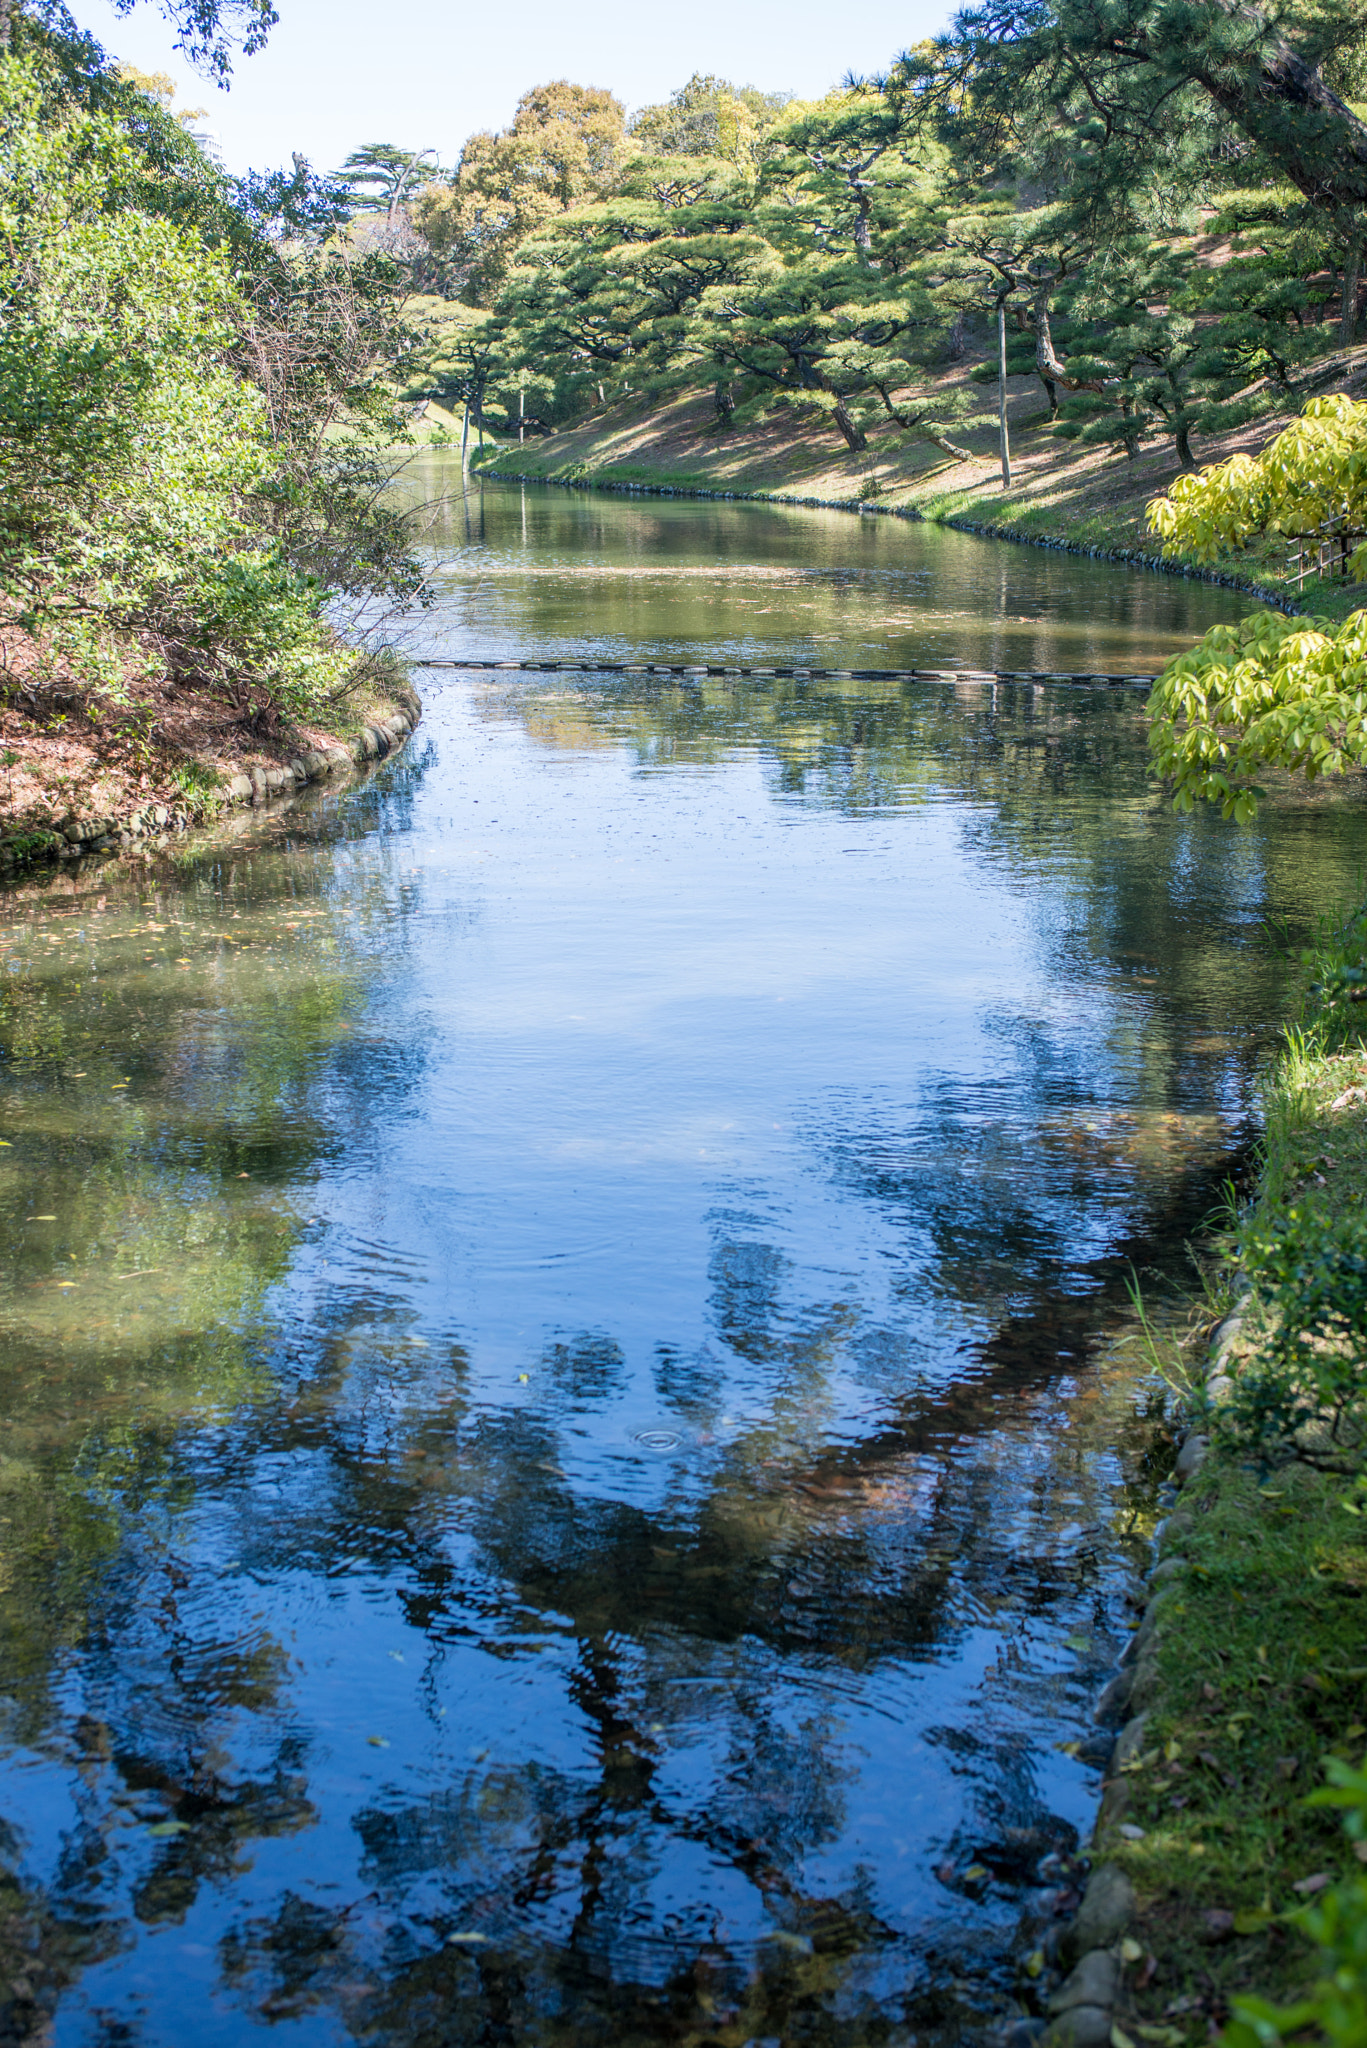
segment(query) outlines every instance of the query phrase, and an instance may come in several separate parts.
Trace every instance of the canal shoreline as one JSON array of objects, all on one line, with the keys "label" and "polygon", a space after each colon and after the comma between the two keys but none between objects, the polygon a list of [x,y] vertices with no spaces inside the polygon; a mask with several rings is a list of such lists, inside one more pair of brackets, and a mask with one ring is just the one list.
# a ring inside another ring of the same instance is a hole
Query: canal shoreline
[{"label": "canal shoreline", "polygon": [[[1304,1231],[1325,1257],[1351,1216],[1367,1162],[1367,1050],[1310,988],[1312,973],[1329,980],[1323,955],[1301,971],[1311,999],[1262,1082],[1268,1120],[1250,1198],[1217,1244],[1206,1297],[1191,1302],[1192,1337],[1182,1351],[1155,1361],[1181,1393],[1184,1434],[1173,1467],[1168,1514],[1155,1531],[1143,1605],[1132,1639],[1097,1704],[1097,1721],[1118,1730],[1088,1848],[1093,1865],[1078,1916],[1023,1968],[1022,1999],[997,2032],[1001,2048],[1110,2048],[1139,2041],[1189,2042],[1193,2025],[1217,2032],[1244,1997],[1282,2006],[1319,1998],[1360,1934],[1363,1849],[1315,1795],[1332,1769],[1364,1770],[1359,1603],[1367,1577],[1361,1457],[1321,1458],[1313,1437],[1257,1446],[1244,1435],[1250,1395],[1265,1372],[1278,1311],[1246,1249],[1271,1234]],[[1360,971],[1367,938],[1361,916],[1340,930],[1335,949]]]},{"label": "canal shoreline", "polygon": [[[1014,2048],[1046,2038],[1050,2048],[1136,2048],[1130,2034],[1176,2048],[1186,2028],[1171,2028],[1172,2004],[1191,1996],[1196,1973],[1168,1960],[1152,1918],[1152,1872],[1142,1861],[1157,1832],[1145,1801],[1171,1747],[1184,1757],[1185,1733],[1167,1734],[1186,1707],[1166,1663],[1186,1635],[1184,1602],[1209,1573],[1194,1538],[1222,1485],[1222,1458],[1208,1456],[1200,1409],[1203,1399],[1216,1399],[1250,1327],[1250,1309],[1240,1302],[1217,1325],[1194,1401],[1174,1472],[1172,1510],[1155,1534],[1144,1609],[1120,1665],[1098,1702],[1098,1720],[1120,1728],[1090,1841],[1092,1864],[1078,1916],[1054,1935],[1038,1970],[1024,1970],[1022,2010],[1003,2024],[1001,2039]],[[159,850],[197,823],[250,826],[250,811],[303,793],[307,785],[348,778],[402,748],[422,714],[415,695],[402,711],[365,726],[351,742],[306,749],[280,767],[235,774],[204,817],[158,803],[47,834],[41,846],[0,847],[0,880],[45,858],[80,873],[86,860]],[[905,671],[698,668],[676,664],[434,661],[415,666],[636,673],[887,676]],[[1052,672],[914,671],[913,678],[1147,684],[1148,676],[1060,676]],[[667,490],[646,495],[755,499],[921,518],[921,514],[885,506],[777,497],[770,494]],[[1099,550],[945,521],[967,530],[1106,559]],[[1200,1909],[1206,1921],[1224,1914],[1233,1939],[1239,1915],[1220,1907]],[[1195,572],[1150,560],[1128,563],[1182,575]],[[1215,2012],[1196,2006],[1194,2019],[1212,2022]],[[1151,1966],[1162,1951],[1162,1969],[1156,1977]],[[1177,1779],[1158,1788],[1165,1800]],[[1287,1917],[1270,1914],[1266,1927]]]},{"label": "canal shoreline", "polygon": [[[97,786],[107,776],[109,785],[81,817],[69,809],[60,819],[42,813],[0,829],[0,882],[40,863],[121,851],[211,825],[215,817],[231,807],[264,802],[368,759],[381,758],[391,743],[394,719],[416,721],[418,699],[390,683],[389,692],[405,709],[383,715],[374,708],[350,743],[318,733],[289,760],[262,757],[214,768],[191,761],[189,776],[147,798],[132,800],[131,776],[114,759],[121,735],[87,735],[94,760],[81,772]],[[1303,610],[1286,594],[1250,578],[1165,559],[1145,549],[1075,540],[1063,534],[1028,533],[1006,521],[975,520],[962,513],[928,511],[914,502],[897,503],[762,489],[745,490],[595,476],[547,476],[528,471],[505,471],[491,464],[470,473],[500,483],[555,485],[570,491],[606,491],[619,495],[772,504],[942,525],[986,539],[1048,549],[1107,564],[1238,590],[1287,613]],[[915,680],[1063,682],[1152,687],[1154,673],[1065,674],[1053,671],[848,671],[774,665],[747,673]],[[413,659],[411,667],[535,667],[549,672],[566,663],[447,662]],[[661,664],[596,663],[573,666],[600,669],[659,669]],[[692,668],[671,663],[670,673],[690,674]],[[72,779],[56,771],[57,787]]]},{"label": "canal shoreline", "polygon": [[953,513],[928,513],[913,503],[894,504],[863,498],[840,499],[768,490],[730,490],[694,485],[631,481],[598,476],[570,477],[506,470],[490,465],[470,471],[479,480],[623,495],[769,504],[839,511],[858,516],[876,516],[947,527],[988,539],[1061,552],[1120,567],[1176,577],[1240,591],[1288,615],[1300,615],[1306,608],[1287,594],[1248,576],[1226,573],[1138,548],[1076,541],[1063,534],[1029,533],[1009,522],[978,521]]},{"label": "canal shoreline", "polygon": [[[1000,2048],[1027,2048],[1038,2039],[1044,2048],[1114,2048],[1115,2033],[1134,2023],[1127,1982],[1148,1952],[1130,1934],[1140,1911],[1135,1886],[1118,1852],[1130,1832],[1131,1773],[1143,1760],[1151,1716],[1163,1696],[1158,1650],[1164,1615],[1190,1565],[1182,1549],[1193,1518],[1176,1504],[1154,1533],[1152,1563],[1145,1582],[1146,1598],[1134,1633],[1096,1705],[1097,1723],[1117,1729],[1091,1837],[1083,1850],[1093,1858],[1079,1910],[1040,1954],[1044,2014],[1006,2020],[999,2035]],[[1243,1295],[1210,1338],[1205,1392],[1218,1395],[1230,1349],[1246,1317]],[[1205,1462],[1209,1437],[1189,1418],[1174,1461],[1171,1485],[1183,1490]]]},{"label": "canal shoreline", "polygon": [[167,848],[173,839],[196,829],[209,829],[228,813],[291,796],[312,784],[362,769],[395,753],[416,729],[422,714],[422,700],[414,690],[404,689],[397,709],[362,724],[353,739],[304,749],[281,765],[264,768],[257,763],[221,778],[218,786],[199,799],[170,804],[153,802],[83,818],[70,817],[60,825],[37,827],[0,837],[0,886],[42,863],[74,862]]}]

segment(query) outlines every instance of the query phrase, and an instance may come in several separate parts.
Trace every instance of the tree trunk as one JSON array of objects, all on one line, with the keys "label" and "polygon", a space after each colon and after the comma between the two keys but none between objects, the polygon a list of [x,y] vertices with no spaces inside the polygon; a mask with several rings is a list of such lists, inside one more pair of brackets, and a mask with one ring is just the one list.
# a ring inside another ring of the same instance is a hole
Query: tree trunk
[{"label": "tree trunk", "polygon": [[866,195],[861,192],[858,196],[859,211],[854,228],[854,243],[858,260],[864,269],[873,268],[871,254],[872,240],[869,203]]},{"label": "tree trunk", "polygon": [[935,425],[933,420],[924,413],[911,417],[894,406],[886,386],[876,383],[874,387],[878,393],[889,416],[904,431],[937,447],[956,460],[972,460],[972,452],[949,440],[946,433]]},{"label": "tree trunk", "polygon": [[1174,430],[1175,445],[1180,467],[1185,472],[1194,471],[1197,467],[1189,442],[1189,429],[1186,418],[1179,418]]},{"label": "tree trunk", "polygon": [[864,432],[851,417],[846,408],[843,398],[838,398],[834,407],[832,416],[850,450],[854,452],[861,452],[867,447],[867,438]]},{"label": "tree trunk", "polygon": [[1070,7],[1064,35],[1074,59],[1150,63],[1175,84],[1185,79],[1202,87],[1219,108],[1277,163],[1285,175],[1314,205],[1338,211],[1358,209],[1367,203],[1367,126],[1322,79],[1317,68],[1294,51],[1255,0],[1203,0],[1203,8],[1243,35],[1246,48],[1242,63],[1226,37],[1201,31],[1200,8],[1153,9],[1132,0],[1129,24],[1118,8]]},{"label": "tree trunk", "polygon": [[1122,403],[1121,409],[1122,419],[1122,433],[1128,459],[1132,462],[1137,459],[1139,448],[1139,424],[1135,411],[1133,400],[1127,398]]},{"label": "tree trunk", "polygon": [[952,442],[947,436],[931,427],[921,429],[921,437],[955,460],[964,461],[972,459],[970,451]]},{"label": "tree trunk", "polygon": [[1006,397],[1006,333],[1005,300],[1000,297],[998,304],[999,378],[999,422],[1002,489],[1009,489],[1011,484],[1009,440]]},{"label": "tree trunk", "polygon": [[729,428],[733,421],[735,406],[733,390],[729,381],[719,380],[715,386],[714,399],[717,417],[724,428]]},{"label": "tree trunk", "polygon": [[956,313],[948,341],[948,355],[951,362],[961,361],[966,352],[965,319],[965,312],[961,309]]},{"label": "tree trunk", "polygon": [[[1260,46],[1240,75],[1230,64],[1202,67],[1189,61],[1189,74],[1238,125],[1279,164],[1292,183],[1317,206],[1357,209],[1367,203],[1367,125],[1327,86],[1317,70],[1294,52],[1259,9],[1243,0],[1211,0],[1218,11],[1246,28],[1264,30]],[[1169,64],[1181,54],[1161,52]],[[1159,50],[1143,53],[1158,58]]]},{"label": "tree trunk", "polygon": [[1051,423],[1058,420],[1060,410],[1057,384],[1056,380],[1040,372],[1041,381],[1046,394],[1049,406]]},{"label": "tree trunk", "polygon": [[467,398],[464,408],[461,443],[461,470],[463,479],[467,475],[469,466],[468,451],[468,445],[470,418],[470,406]]},{"label": "tree trunk", "polygon": [[1362,241],[1360,235],[1354,233],[1345,255],[1342,284],[1340,320],[1340,343],[1346,347],[1354,341],[1357,318],[1357,302],[1362,256]]},{"label": "tree trunk", "polygon": [[1032,310],[1037,372],[1048,389],[1050,383],[1071,391],[1090,391],[1100,394],[1105,390],[1104,380],[1078,378],[1070,375],[1063,360],[1058,357],[1053,346],[1048,305],[1049,289],[1047,285],[1036,292]]}]

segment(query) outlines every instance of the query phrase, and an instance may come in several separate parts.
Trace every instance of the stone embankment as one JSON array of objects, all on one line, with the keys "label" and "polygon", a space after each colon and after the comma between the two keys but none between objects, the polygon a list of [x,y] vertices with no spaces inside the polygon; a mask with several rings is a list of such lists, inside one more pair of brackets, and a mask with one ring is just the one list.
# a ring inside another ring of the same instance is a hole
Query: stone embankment
[{"label": "stone embankment", "polygon": [[227,808],[264,803],[384,758],[403,744],[420,719],[423,705],[415,692],[405,692],[402,707],[384,719],[362,726],[353,740],[307,751],[278,766],[228,774],[207,803],[188,801],[182,805],[152,803],[117,817],[71,818],[54,827],[37,829],[0,839],[0,882],[42,860],[77,860],[90,855],[113,855],[141,846],[165,847],[173,836],[206,823]]},{"label": "stone embankment", "polygon": [[[1127,2030],[1126,1971],[1143,1960],[1140,1945],[1127,1937],[1137,1906],[1130,1876],[1107,1855],[1117,1839],[1141,1835],[1128,1819],[1133,1786],[1127,1772],[1144,1754],[1150,1715],[1159,1697],[1159,1639],[1190,1566],[1182,1550],[1192,1526],[1191,1512],[1180,1504],[1180,1490],[1194,1477],[1205,1457],[1208,1438],[1193,1429],[1180,1445],[1171,1480],[1177,1503],[1156,1532],[1157,1559],[1147,1581],[1147,1599],[1138,1628],[1098,1703],[1097,1719],[1104,1726],[1119,1726],[1091,1842],[1092,1867],[1077,1917],[1059,1932],[1051,1959],[1061,1978],[1047,1998],[1045,2017],[1009,2021],[998,2036],[1003,2048],[1116,2048],[1117,2039],[1131,2043]],[[1243,1323],[1248,1290],[1245,1282],[1240,1300],[1214,1332],[1207,1368],[1206,1397],[1218,1401],[1231,1387],[1225,1364]]]}]

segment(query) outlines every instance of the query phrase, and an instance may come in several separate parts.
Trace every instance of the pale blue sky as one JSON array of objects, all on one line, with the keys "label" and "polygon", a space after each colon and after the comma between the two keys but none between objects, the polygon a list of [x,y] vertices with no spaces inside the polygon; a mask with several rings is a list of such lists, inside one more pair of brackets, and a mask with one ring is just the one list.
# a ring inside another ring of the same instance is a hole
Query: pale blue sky
[{"label": "pale blue sky", "polygon": [[113,53],[148,70],[167,70],[180,85],[182,103],[207,106],[230,169],[276,167],[299,149],[320,169],[334,168],[353,147],[371,140],[435,149],[450,163],[469,132],[507,124],[522,91],[557,76],[612,90],[630,109],[664,98],[696,69],[808,98],[824,91],[846,73],[882,70],[900,50],[946,23],[953,0],[865,0],[848,10],[827,0],[603,0],[572,6],[561,0],[459,0],[276,0],[281,19],[265,52],[239,62],[231,92],[219,95],[174,51],[171,32],[152,0],[120,20],[105,0],[69,0],[77,19]]}]

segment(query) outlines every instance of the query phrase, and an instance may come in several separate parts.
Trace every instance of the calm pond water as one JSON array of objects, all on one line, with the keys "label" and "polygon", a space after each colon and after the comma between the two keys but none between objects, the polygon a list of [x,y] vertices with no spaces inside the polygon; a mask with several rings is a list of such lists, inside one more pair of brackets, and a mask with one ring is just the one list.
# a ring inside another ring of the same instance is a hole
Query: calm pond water
[{"label": "calm pond water", "polygon": [[[553,675],[434,679],[415,740],[361,788],[310,797],[153,863],[42,877],[1,899],[0,1972],[9,1990],[0,2038],[85,2048],[282,2038],[302,2044],[881,2044],[967,2039],[1011,1997],[1014,1955],[1062,1908],[1098,1793],[1091,1704],[1133,1615],[1125,1600],[1163,1470],[1152,1388],[1111,1339],[1131,1259],[1159,1289],[1248,1131],[1251,1068],[1279,987],[1258,923],[1347,898],[1367,849],[1353,798],[1278,803],[1250,830],[1173,817],[1146,783],[1139,696],[1123,690]],[[438,604],[420,629],[429,648],[509,657],[816,650],[1038,666],[1148,666],[1238,603],[1230,594],[895,524],[812,513],[489,491],[437,519]]]}]

